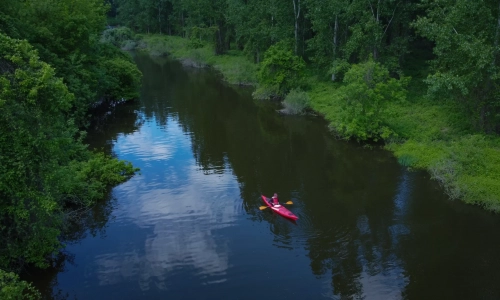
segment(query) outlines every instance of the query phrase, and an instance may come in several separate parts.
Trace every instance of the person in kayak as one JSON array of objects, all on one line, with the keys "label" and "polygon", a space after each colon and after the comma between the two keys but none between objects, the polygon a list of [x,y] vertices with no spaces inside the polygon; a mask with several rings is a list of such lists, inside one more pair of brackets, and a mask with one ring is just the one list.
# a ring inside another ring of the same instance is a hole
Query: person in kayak
[{"label": "person in kayak", "polygon": [[271,205],[274,206],[280,206],[280,203],[279,202],[277,193],[274,193],[274,194],[270,200]]}]

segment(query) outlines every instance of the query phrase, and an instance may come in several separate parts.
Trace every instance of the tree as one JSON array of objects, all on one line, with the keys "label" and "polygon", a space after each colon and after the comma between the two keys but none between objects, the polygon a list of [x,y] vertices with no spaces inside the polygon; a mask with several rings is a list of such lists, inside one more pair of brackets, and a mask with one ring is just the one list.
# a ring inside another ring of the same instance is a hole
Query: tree
[{"label": "tree", "polygon": [[68,125],[64,117],[74,100],[61,79],[55,77],[55,70],[39,60],[36,53],[26,41],[19,42],[0,34],[0,53],[5,54],[0,60],[1,65],[0,84],[0,112],[2,116],[0,123],[1,132],[0,137],[0,209],[1,238],[0,259],[0,267],[7,267],[11,261],[21,260],[41,266],[45,265],[45,256],[59,248],[57,227],[61,225],[60,208],[55,200],[45,188],[46,174],[60,163],[67,163],[71,152],[75,150],[71,145],[75,131],[74,127]]},{"label": "tree", "polygon": [[0,269],[0,299],[16,300],[17,299],[22,300],[20,299],[31,300],[40,299],[41,297],[40,293],[30,284],[24,281],[21,281],[17,275],[11,272],[6,272]]},{"label": "tree", "polygon": [[78,207],[88,205],[103,196],[107,186],[124,181],[137,171],[129,163],[92,153],[81,142],[82,135],[69,117],[75,98],[61,78],[57,78],[55,69],[39,59],[38,53],[26,40],[22,41],[12,39],[0,33],[0,115],[0,199],[0,268],[15,269],[27,263],[42,267],[47,266],[49,258],[61,248],[58,238],[64,223],[63,210],[69,204]]},{"label": "tree", "polygon": [[257,64],[262,60],[262,53],[268,49],[273,44],[283,41],[291,40],[294,35],[294,27],[295,18],[293,12],[293,7],[289,1],[279,0],[266,1],[262,0],[247,1],[239,0],[228,0],[228,11],[227,13],[228,23],[234,27],[236,42],[249,53],[251,54]]},{"label": "tree", "polygon": [[370,58],[369,62],[353,65],[345,75],[344,80],[345,85],[340,88],[338,93],[342,99],[342,114],[341,123],[337,127],[341,134],[347,138],[355,137],[359,140],[373,140],[386,139],[395,133],[385,123],[387,114],[386,107],[389,102],[400,101],[405,100],[406,94],[405,88],[409,81],[409,78],[402,78],[398,80],[389,76],[388,70],[379,63]]},{"label": "tree", "polygon": [[500,121],[499,110],[499,70],[498,65],[499,45],[500,11],[497,2],[481,0],[475,1],[459,0],[455,1],[447,0],[429,1],[425,1],[427,15],[419,17],[413,24],[420,34],[435,43],[434,52],[437,58],[432,61],[432,69],[433,73],[429,75],[426,81],[429,87],[429,96],[437,98],[449,98],[450,95],[460,103],[470,114],[477,129],[491,131]]},{"label": "tree", "polygon": [[339,56],[341,42],[340,37],[341,22],[345,19],[345,14],[348,3],[344,0],[328,1],[314,0],[308,0],[306,3],[309,12],[307,16],[311,21],[312,29],[314,33],[313,37],[308,42],[308,47],[313,53],[312,58],[317,66],[324,69],[333,63],[333,69],[331,73],[331,80],[334,81],[337,79],[337,71],[339,61],[343,59]]},{"label": "tree", "polygon": [[277,88],[278,96],[283,96],[292,89],[302,85],[302,80],[304,75],[305,63],[303,59],[293,54],[293,53],[285,43],[279,43],[272,46],[265,52],[264,59],[261,63],[258,75],[259,83],[265,86],[273,87]]},{"label": "tree", "polygon": [[[110,89],[114,88],[107,85],[102,79],[106,74],[110,74],[110,70],[106,69],[109,65],[102,62],[111,59],[122,59],[124,65],[132,59],[117,52],[110,53],[100,42],[99,36],[104,28],[106,21],[105,13],[108,8],[102,0],[38,0],[23,1],[7,10],[9,17],[15,20],[23,20],[23,23],[14,21],[15,30],[18,34],[17,38],[27,39],[36,49],[42,60],[49,63],[55,68],[58,77],[62,77],[69,90],[75,97],[71,110],[77,126],[84,127],[87,121],[87,112],[89,107],[100,100],[110,101],[128,97],[124,94],[116,96]],[[136,67],[128,76],[138,76],[138,72]],[[128,86],[133,89],[137,89],[137,85]],[[111,94],[115,99],[107,98]],[[134,93],[126,93],[130,95]]]},{"label": "tree", "polygon": [[295,45],[294,52],[296,56],[298,54],[297,50],[298,44],[299,37],[298,39],[299,25],[299,19],[301,15],[301,4],[300,0],[291,0],[293,1],[294,15],[294,24],[295,22],[294,31]]}]

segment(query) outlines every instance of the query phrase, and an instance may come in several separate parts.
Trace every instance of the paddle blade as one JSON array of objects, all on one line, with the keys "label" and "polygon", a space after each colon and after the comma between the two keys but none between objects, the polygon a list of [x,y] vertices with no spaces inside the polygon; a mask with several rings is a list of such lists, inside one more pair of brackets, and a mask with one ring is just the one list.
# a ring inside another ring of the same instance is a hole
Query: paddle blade
[{"label": "paddle blade", "polygon": [[269,207],[267,206],[260,206],[259,209],[261,210],[263,210]]},{"label": "paddle blade", "polygon": [[294,203],[291,201],[289,201],[284,204],[290,204],[290,205]]}]

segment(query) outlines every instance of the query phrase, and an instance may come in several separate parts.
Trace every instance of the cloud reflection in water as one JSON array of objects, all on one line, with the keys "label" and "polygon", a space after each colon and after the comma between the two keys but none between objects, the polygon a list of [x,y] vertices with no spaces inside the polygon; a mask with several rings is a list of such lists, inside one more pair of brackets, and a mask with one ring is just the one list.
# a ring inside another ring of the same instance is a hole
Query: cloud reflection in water
[{"label": "cloud reflection in water", "polygon": [[98,255],[96,261],[100,285],[109,285],[127,281],[138,281],[141,291],[150,290],[152,283],[159,289],[168,289],[168,279],[185,272],[190,272],[199,279],[200,284],[224,282],[229,265],[227,243],[217,235],[217,230],[233,225],[240,210],[236,200],[240,201],[238,184],[229,170],[215,174],[207,175],[197,166],[191,152],[189,136],[185,134],[174,120],[169,120],[169,125],[160,130],[152,121],[146,123],[140,130],[131,135],[119,137],[114,149],[121,158],[142,162],[141,174],[115,189],[120,199],[120,207],[115,213],[116,222],[125,226],[134,225],[149,231],[143,245],[133,245],[134,249],[125,249],[120,253],[110,253]]}]

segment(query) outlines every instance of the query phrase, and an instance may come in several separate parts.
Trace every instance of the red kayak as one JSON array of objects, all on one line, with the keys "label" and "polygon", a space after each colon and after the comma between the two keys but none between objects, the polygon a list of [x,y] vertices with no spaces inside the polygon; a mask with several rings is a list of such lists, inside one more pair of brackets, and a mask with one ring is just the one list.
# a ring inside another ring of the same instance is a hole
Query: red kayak
[{"label": "red kayak", "polygon": [[286,208],[282,205],[275,205],[275,206],[271,203],[271,199],[266,197],[263,195],[261,195],[262,199],[266,204],[269,207],[275,212],[280,215],[286,218],[288,218],[295,221],[296,220],[299,218],[296,216]]}]

